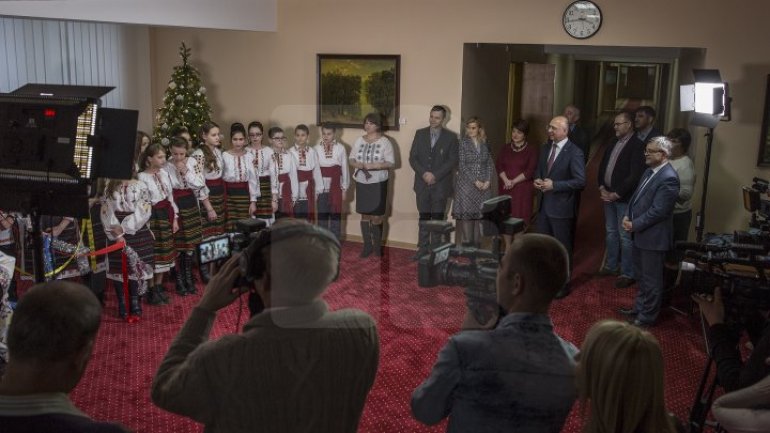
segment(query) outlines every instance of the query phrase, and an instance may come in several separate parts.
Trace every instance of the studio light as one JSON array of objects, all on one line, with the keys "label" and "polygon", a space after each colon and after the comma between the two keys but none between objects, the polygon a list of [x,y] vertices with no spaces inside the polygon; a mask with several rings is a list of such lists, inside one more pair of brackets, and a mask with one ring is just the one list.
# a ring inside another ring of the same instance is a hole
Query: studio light
[{"label": "studio light", "polygon": [[690,124],[694,126],[700,126],[708,128],[707,136],[706,155],[703,180],[703,186],[700,209],[696,216],[696,242],[702,242],[705,224],[705,214],[711,152],[713,141],[714,129],[718,124],[720,120],[729,121],[731,99],[728,93],[728,84],[723,81],[718,70],[714,69],[693,69],[694,84],[680,86],[680,111],[692,111],[693,113]]}]

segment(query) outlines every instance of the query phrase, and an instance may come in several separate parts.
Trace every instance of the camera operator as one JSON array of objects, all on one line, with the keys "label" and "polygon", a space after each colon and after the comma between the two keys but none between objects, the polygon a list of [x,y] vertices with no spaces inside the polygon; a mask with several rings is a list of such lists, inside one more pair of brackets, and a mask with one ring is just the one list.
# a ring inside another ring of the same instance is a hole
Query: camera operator
[{"label": "camera operator", "polygon": [[552,300],[568,279],[568,255],[564,246],[555,238],[540,233],[517,236],[501,261],[497,277],[497,301],[506,314],[493,330],[468,330],[466,322],[462,331],[451,338],[441,350],[430,375],[412,394],[411,406],[413,417],[423,423],[432,425],[449,416],[449,432],[489,432],[508,431],[559,432],[576,397],[574,374],[576,347],[555,334],[548,312]]},{"label": "camera operator", "polygon": [[716,287],[713,296],[701,294],[693,295],[693,299],[699,306],[701,312],[709,325],[708,334],[711,355],[717,365],[717,380],[726,392],[732,392],[752,385],[770,374],[770,364],[766,363],[770,355],[770,323],[765,316],[757,312],[747,319],[746,324],[746,330],[754,347],[745,365],[738,346],[740,339],[740,331],[725,323],[725,309],[722,297],[721,289]]},{"label": "camera operator", "polygon": [[[151,398],[159,407],[204,423],[206,432],[265,431],[351,433],[356,431],[367,394],[374,381],[378,363],[379,343],[375,323],[369,315],[357,310],[330,311],[321,297],[339,270],[339,243],[332,233],[303,221],[283,219],[261,233],[242,254],[233,256],[209,282],[202,297],[169,349],[153,381]],[[251,280],[267,309],[249,319],[240,334],[225,336],[215,341],[207,341],[217,312],[240,298],[244,291],[234,287],[240,275]]]}]

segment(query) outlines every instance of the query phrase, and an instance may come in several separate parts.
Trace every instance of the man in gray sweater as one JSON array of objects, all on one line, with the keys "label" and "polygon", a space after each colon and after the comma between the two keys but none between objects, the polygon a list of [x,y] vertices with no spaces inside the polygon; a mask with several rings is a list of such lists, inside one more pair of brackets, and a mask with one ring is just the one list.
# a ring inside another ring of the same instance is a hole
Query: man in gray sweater
[{"label": "man in gray sweater", "polygon": [[[239,263],[240,256],[232,257],[208,284],[204,294],[169,349],[153,381],[152,400],[160,407],[203,423],[207,432],[244,432],[248,431],[283,432],[356,432],[367,394],[373,384],[378,364],[379,344],[375,322],[369,315],[357,310],[329,311],[321,296],[338,272],[339,243],[330,232],[304,222],[283,220],[261,234],[243,254],[245,258]],[[235,286],[239,275],[249,279],[265,304],[265,310],[250,319],[239,334],[225,336],[215,341],[207,341],[217,311],[229,305],[241,296],[243,291]]]}]

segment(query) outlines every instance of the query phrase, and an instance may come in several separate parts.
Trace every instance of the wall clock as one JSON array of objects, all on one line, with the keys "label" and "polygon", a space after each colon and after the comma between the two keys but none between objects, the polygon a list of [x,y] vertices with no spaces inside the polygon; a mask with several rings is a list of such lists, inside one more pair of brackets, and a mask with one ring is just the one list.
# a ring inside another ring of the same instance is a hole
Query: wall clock
[{"label": "wall clock", "polygon": [[581,0],[575,1],[568,6],[565,11],[563,17],[563,26],[565,31],[571,36],[578,39],[585,39],[591,37],[600,29],[602,22],[602,14],[600,8],[592,1]]}]

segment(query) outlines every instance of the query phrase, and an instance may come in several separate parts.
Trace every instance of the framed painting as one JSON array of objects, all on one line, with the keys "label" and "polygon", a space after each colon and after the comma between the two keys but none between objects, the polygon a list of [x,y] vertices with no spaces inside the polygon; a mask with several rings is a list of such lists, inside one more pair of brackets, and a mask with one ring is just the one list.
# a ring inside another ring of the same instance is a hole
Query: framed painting
[{"label": "framed painting", "polygon": [[763,167],[770,167],[770,75],[767,76],[766,93],[763,114],[761,132],[760,136],[758,160],[757,165]]},{"label": "framed painting", "polygon": [[362,128],[364,116],[371,112],[378,112],[383,116],[385,129],[392,130],[399,130],[400,59],[400,55],[367,55],[317,54],[317,123],[331,122],[343,127]]}]

